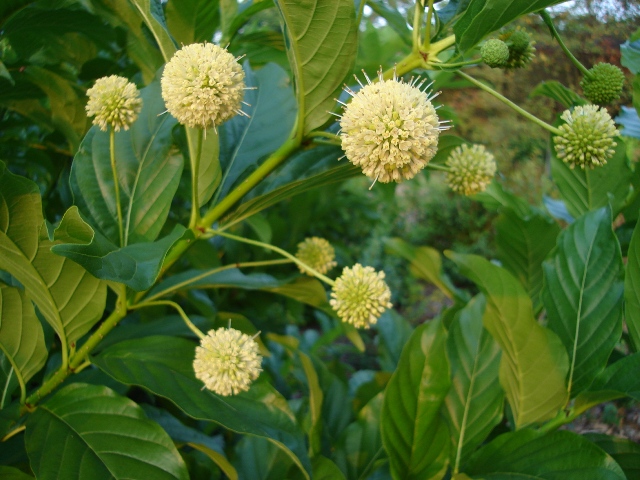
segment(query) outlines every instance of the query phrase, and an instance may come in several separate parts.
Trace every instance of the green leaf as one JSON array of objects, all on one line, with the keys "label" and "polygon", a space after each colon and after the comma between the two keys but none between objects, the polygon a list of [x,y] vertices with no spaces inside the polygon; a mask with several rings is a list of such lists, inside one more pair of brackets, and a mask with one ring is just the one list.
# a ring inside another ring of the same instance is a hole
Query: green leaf
[{"label": "green leaf", "polygon": [[170,438],[159,425],[147,419],[143,411],[137,404],[105,387],[76,383],[62,389],[30,415],[26,423],[25,442],[31,467],[39,480],[67,478],[116,479],[151,478],[160,480],[167,479],[189,479],[186,466]]},{"label": "green leaf", "polygon": [[[640,118],[636,109],[631,107],[622,106],[620,113],[614,120],[615,122],[623,127],[620,131],[621,135],[636,138],[640,138]],[[634,100],[636,94],[634,92]]]},{"label": "green leaf", "polygon": [[[163,114],[166,110],[160,94],[160,84],[158,80],[141,90],[143,106],[138,119],[129,130],[115,133],[115,153],[123,221],[124,245],[155,240],[165,223],[173,198],[178,186],[183,166],[182,156],[171,154],[172,141],[171,130],[178,122],[168,114]],[[83,216],[93,225],[112,243],[119,245],[119,233],[113,173],[111,167],[109,134],[94,126],[87,133],[73,162],[70,177],[70,182],[75,202]]]},{"label": "green leaf", "polygon": [[211,42],[216,29],[220,21],[218,0],[173,0],[167,3],[165,11],[166,21],[168,27],[174,39],[181,45],[187,45],[204,41]]},{"label": "green leaf", "polygon": [[629,192],[632,173],[626,161],[626,148],[622,139],[616,138],[617,145],[614,156],[603,166],[592,169],[569,168],[569,166],[556,156],[554,148],[551,161],[551,173],[554,181],[571,215],[576,219],[588,211],[594,210],[612,203],[614,214],[622,207]]},{"label": "green leaf", "polygon": [[640,445],[634,441],[618,437],[595,433],[588,433],[583,436],[599,447],[612,457],[625,473],[628,479],[640,478]]},{"label": "green leaf", "polygon": [[566,87],[557,81],[543,81],[536,86],[530,93],[530,97],[543,96],[550,98],[557,101],[567,109],[576,106],[586,105],[588,102],[577,94],[572,90]]},{"label": "green leaf", "polygon": [[240,28],[251,19],[252,16],[266,9],[273,8],[274,3],[262,0],[250,0],[239,5],[240,10],[228,23],[226,31],[223,32],[223,38],[220,44],[225,44],[225,42],[230,42]]},{"label": "green leaf", "polygon": [[135,8],[138,15],[151,32],[166,62],[172,57],[176,50],[176,46],[167,29],[163,7],[160,0],[129,0]]},{"label": "green leaf", "polygon": [[599,372],[606,366],[608,358],[621,336],[623,304],[622,259],[617,237],[612,229],[611,211],[607,208],[603,208],[582,216],[559,235],[557,248],[553,256],[544,264],[545,282],[542,297],[547,313],[548,325],[560,338],[569,354],[570,366],[568,377],[568,391],[573,396],[588,387]]},{"label": "green leaf", "polygon": [[485,191],[474,195],[474,200],[480,201],[487,208],[493,210],[497,210],[503,207],[513,210],[519,216],[524,219],[530,216],[532,212],[531,206],[523,199],[506,190],[502,185],[494,181],[489,185]]},{"label": "green leaf", "polygon": [[380,420],[383,398],[383,394],[379,393],[362,408],[358,414],[358,420],[350,424],[344,431],[338,443],[338,447],[334,453],[334,457],[343,470],[347,472],[347,478],[366,478],[372,467],[374,460],[379,457],[383,448],[380,430]]},{"label": "green leaf", "polygon": [[275,0],[281,16],[288,56],[295,80],[296,96],[298,101],[299,117],[297,130],[299,138],[326,123],[331,116],[329,112],[333,109],[344,80],[352,71],[355,61],[357,46],[357,26],[355,20],[355,10],[353,0]]},{"label": "green leaf", "polygon": [[451,365],[452,377],[452,387],[446,396],[444,413],[449,426],[452,445],[451,462],[456,469],[487,437],[491,431],[503,418],[504,395],[498,377],[501,354],[499,346],[482,325],[485,303],[483,298],[479,296],[472,299],[467,306],[458,313],[450,328],[447,343],[447,354]]},{"label": "green leaf", "polygon": [[[250,116],[237,115],[220,127],[220,162],[224,174],[221,187],[215,198],[224,198],[238,180],[251,169],[255,169],[263,158],[278,149],[289,137],[296,119],[296,108],[295,99],[287,73],[280,67],[275,64],[269,64],[254,73],[246,61],[244,67],[247,87],[255,87],[256,90],[246,90],[244,101],[251,106],[242,108]],[[274,123],[274,117],[279,120]]]},{"label": "green leaf", "polygon": [[640,223],[639,221],[634,229],[628,249],[627,257],[627,261],[624,284],[625,318],[626,325],[635,351],[640,351]]},{"label": "green leaf", "polygon": [[25,385],[45,364],[48,352],[45,343],[42,326],[37,318],[32,304],[26,297],[22,290],[0,283],[0,352],[9,362],[11,367],[8,373],[0,371],[0,410],[11,400],[11,391],[10,387],[13,382],[13,378],[17,377],[22,389],[23,399],[26,392]]},{"label": "green leaf", "polygon": [[437,153],[431,161],[432,163],[437,164],[444,164],[450,155],[453,150],[457,147],[467,143],[465,140],[460,137],[454,135],[449,134],[439,136]]},{"label": "green leaf", "polygon": [[185,128],[188,145],[190,168],[194,169],[194,163],[197,162],[198,194],[198,204],[200,208],[209,201],[220,184],[222,177],[219,155],[219,137],[216,129],[210,129],[205,131],[201,129],[186,127]]},{"label": "green leaf", "polygon": [[299,276],[292,282],[280,286],[269,288],[264,288],[263,290],[283,295],[288,297],[320,309],[334,316],[335,313],[329,304],[325,288],[321,282],[316,279],[305,276]]},{"label": "green leaf", "polygon": [[410,267],[411,271],[414,275],[431,283],[440,289],[444,295],[451,299],[455,298],[462,299],[462,295],[453,285],[442,269],[442,261],[440,253],[436,250],[430,247],[425,246],[421,247],[415,247],[411,245],[399,238],[393,238],[384,240],[385,248],[389,251],[404,258],[410,262]]},{"label": "green leaf", "polygon": [[590,392],[606,391],[615,392],[634,399],[640,401],[640,377],[636,374],[640,368],[640,353],[636,353],[625,357],[610,365],[599,375],[596,378],[589,388]]},{"label": "green leaf", "polygon": [[239,477],[243,479],[260,480],[271,480],[290,479],[290,475],[287,474],[292,464],[291,459],[286,456],[284,452],[275,445],[264,438],[250,436],[246,436],[239,441],[235,447],[236,455],[236,460],[235,465],[239,473]]},{"label": "green leaf", "polygon": [[314,480],[346,480],[345,477],[336,464],[327,458],[321,455],[316,455],[312,461],[312,471]]},{"label": "green leaf", "polygon": [[300,152],[288,160],[285,165],[277,169],[253,191],[249,198],[227,217],[223,219],[223,224],[234,224],[281,201],[309,190],[345,180],[361,173],[361,169],[349,163],[334,167],[337,159],[342,155],[342,151],[337,147],[327,147],[323,146]]},{"label": "green leaf", "polygon": [[377,325],[380,341],[380,350],[379,355],[382,368],[387,371],[394,371],[397,367],[399,361],[404,347],[413,332],[413,327],[409,322],[393,310],[388,310],[383,313],[379,319]]},{"label": "green leaf", "polygon": [[629,69],[634,75],[640,74],[640,40],[630,41],[632,39],[628,40],[620,46],[621,58],[621,64]]},{"label": "green leaf", "polygon": [[[622,480],[626,479],[622,470],[613,459],[602,450],[580,435],[567,431],[556,431],[547,435],[526,428],[525,430],[503,434],[478,451],[464,470],[468,474],[480,478],[501,479],[521,477],[508,477],[504,475],[524,475],[547,480],[563,479],[568,480]],[[504,476],[499,477],[487,475],[498,472]]]},{"label": "green leaf", "polygon": [[238,480],[238,474],[236,470],[222,454],[205,446],[205,445],[194,443],[189,442],[188,445],[193,448],[203,453],[212,460],[229,479],[230,480]]},{"label": "green leaf", "polygon": [[476,45],[488,34],[495,31],[521,16],[562,2],[564,0],[472,0],[463,15],[454,25],[453,30],[455,34],[457,47],[460,52],[466,52]]},{"label": "green leaf", "polygon": [[541,302],[539,298],[543,283],[543,274],[542,263],[554,246],[560,230],[559,225],[547,216],[539,213],[533,212],[526,217],[519,216],[514,210],[506,208],[502,210],[495,224],[497,253],[503,267],[510,271],[524,286],[532,300],[536,311]]},{"label": "green leaf", "polygon": [[565,383],[568,366],[567,354],[561,342],[553,332],[539,325],[533,316],[531,300],[518,281],[504,269],[497,266],[478,256],[457,254],[452,252],[446,252],[447,256],[460,266],[461,273],[476,283],[485,296],[487,304],[483,320],[484,325],[501,347],[502,355],[500,366],[500,381],[513,412],[516,428],[554,418],[560,408],[564,407],[568,399],[568,394]]},{"label": "green leaf", "polygon": [[309,408],[310,424],[308,434],[310,444],[309,449],[312,456],[319,454],[321,450],[321,437],[322,429],[321,416],[323,405],[323,392],[319,384],[318,375],[315,370],[313,363],[308,355],[301,351],[297,351],[307,383],[309,390]]},{"label": "green leaf", "polygon": [[[51,249],[56,254],[73,260],[82,266],[95,277],[124,284],[136,291],[144,291],[149,289],[156,281],[165,258],[170,249],[178,242],[182,240],[193,240],[193,233],[181,225],[176,225],[168,235],[157,241],[146,243],[139,243],[121,248],[117,247],[102,236],[99,232],[95,232],[90,243],[78,242],[55,245]],[[63,219],[75,223],[84,222],[77,213],[71,216],[67,214]]]},{"label": "green leaf", "polygon": [[390,8],[381,0],[368,0],[366,3],[375,13],[386,20],[388,24],[398,35],[406,45],[411,46],[412,44],[412,38],[411,31],[407,22],[406,17],[395,8]]},{"label": "green leaf", "polygon": [[16,468],[11,467],[7,466],[0,466],[0,477],[4,480],[33,480],[34,477],[26,474],[20,470]]},{"label": "green leaf", "polygon": [[449,452],[448,431],[446,424],[438,414],[450,386],[449,365],[445,351],[446,333],[440,321],[435,320],[420,326],[414,332],[403,349],[399,363],[385,390],[384,402],[382,408],[381,431],[384,447],[388,454],[392,475],[396,479],[411,479],[442,478],[447,470]]},{"label": "green leaf", "polygon": [[93,361],[98,367],[122,383],[141,386],[155,394],[167,398],[192,418],[215,422],[232,431],[266,438],[280,448],[303,470],[310,470],[303,436],[283,397],[266,382],[256,382],[249,391],[231,397],[221,397],[208,390],[202,390],[202,383],[195,378],[192,364],[195,352],[195,343],[178,338],[156,336],[123,342],[106,349]]},{"label": "green leaf", "polygon": [[64,346],[81,338],[100,318],[104,310],[106,299],[106,284],[91,276],[86,270],[76,263],[53,254],[51,250],[59,241],[54,237],[54,241],[47,239],[42,212],[41,197],[37,186],[29,180],[12,174],[6,169],[4,163],[0,162],[0,268],[10,273],[24,286],[27,294],[60,338]]}]

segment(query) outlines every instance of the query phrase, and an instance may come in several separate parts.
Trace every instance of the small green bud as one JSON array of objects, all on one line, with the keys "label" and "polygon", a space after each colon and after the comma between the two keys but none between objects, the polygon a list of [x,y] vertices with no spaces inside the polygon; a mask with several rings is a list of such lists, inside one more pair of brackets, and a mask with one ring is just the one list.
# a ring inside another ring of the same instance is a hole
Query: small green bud
[{"label": "small green bud", "polygon": [[490,39],[481,47],[481,56],[484,63],[492,68],[499,68],[505,66],[505,65],[509,58],[509,49],[506,43],[499,39]]},{"label": "small green bud", "polygon": [[510,46],[513,51],[522,54],[526,52],[529,47],[531,43],[531,39],[529,35],[526,31],[522,30],[515,30],[509,39]]},{"label": "small green bud", "polygon": [[599,105],[604,105],[616,100],[620,97],[623,87],[625,79],[624,73],[616,66],[606,63],[598,63],[589,70],[590,76],[585,76],[581,82],[581,86],[585,96],[590,101]]},{"label": "small green bud", "polygon": [[505,63],[504,68],[509,69],[514,69],[523,68],[528,64],[529,64],[535,55],[535,50],[534,46],[535,43],[527,32],[518,27],[518,29],[510,30],[500,35],[500,39],[504,41],[507,45],[509,50],[509,58]]}]

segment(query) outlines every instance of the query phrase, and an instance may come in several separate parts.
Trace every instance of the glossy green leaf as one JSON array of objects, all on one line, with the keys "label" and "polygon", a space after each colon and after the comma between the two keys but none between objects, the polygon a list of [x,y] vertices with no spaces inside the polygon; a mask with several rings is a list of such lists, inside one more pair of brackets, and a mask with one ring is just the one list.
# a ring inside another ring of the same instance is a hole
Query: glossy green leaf
[{"label": "glossy green leaf", "polygon": [[380,343],[380,351],[379,353],[382,369],[386,371],[394,371],[399,361],[404,347],[413,332],[413,328],[411,324],[394,310],[388,310],[381,315],[376,326],[379,333]]},{"label": "glossy green leaf", "polygon": [[[223,199],[238,180],[248,171],[256,168],[264,157],[278,149],[288,138],[293,128],[296,117],[296,106],[294,94],[287,73],[280,67],[275,64],[269,64],[255,72],[250,68],[249,63],[245,61],[244,68],[246,75],[245,81],[248,86],[256,89],[245,91],[244,101],[251,106],[243,106],[243,110],[250,116],[238,115],[223,124],[220,128],[220,162],[224,173],[221,186],[216,198]],[[274,123],[274,117],[279,120]]]},{"label": "glossy green leaf", "polygon": [[148,289],[155,283],[164,260],[169,250],[179,241],[185,239],[193,239],[193,233],[181,225],[176,225],[168,235],[157,241],[141,243],[119,248],[105,238],[97,231],[88,240],[85,234],[91,227],[82,220],[74,206],[64,215],[60,228],[64,228],[65,232],[74,231],[83,231],[83,235],[78,238],[67,237],[67,243],[54,245],[51,250],[58,255],[74,260],[93,275],[101,279],[113,281],[124,284],[136,291],[143,291]]},{"label": "glossy green leaf", "polygon": [[628,439],[596,433],[588,433],[583,436],[599,447],[612,457],[625,473],[627,479],[631,479],[640,478],[640,444]]},{"label": "glossy green leaf", "polygon": [[160,0],[129,0],[134,7],[139,17],[149,29],[157,43],[160,50],[166,62],[170,60],[176,50],[176,46],[167,30],[166,21],[162,4]]},{"label": "glossy green leaf", "polygon": [[452,252],[447,252],[447,256],[460,266],[461,273],[475,282],[486,297],[486,308],[483,320],[484,325],[501,347],[502,351],[499,376],[500,381],[510,405],[517,428],[553,418],[569,399],[565,383],[568,367],[567,353],[557,336],[551,331],[539,325],[534,318],[531,300],[518,281],[505,270],[478,256],[457,254]]},{"label": "glossy green leaf", "polygon": [[[547,434],[526,429],[501,435],[476,453],[463,471],[475,478],[503,479],[520,477],[508,477],[504,475],[524,475],[547,480],[563,479],[568,480],[622,480],[626,479],[622,470],[613,459],[602,450],[580,435],[567,431],[557,431]],[[491,476],[492,473],[501,473],[501,477]]]},{"label": "glossy green leaf", "polygon": [[53,328],[65,345],[82,337],[99,319],[103,313],[106,299],[106,284],[93,277],[81,266],[71,261],[53,254],[50,249],[58,243],[54,236],[54,241],[48,239],[42,213],[41,197],[37,186],[30,180],[11,174],[0,161],[0,268],[10,273],[24,286],[28,296],[36,305],[46,320]]},{"label": "glossy green leaf", "polygon": [[[0,352],[10,364],[10,369],[6,372],[0,370],[0,410],[11,400],[11,387],[15,376],[23,388],[30,379],[44,366],[48,353],[46,348],[42,326],[37,318],[32,303],[27,298],[22,290],[0,283]],[[23,396],[27,390],[23,390]]]},{"label": "glossy green leaf", "polygon": [[189,442],[188,445],[193,448],[203,453],[212,460],[229,479],[230,480],[238,480],[238,474],[236,470],[226,458],[220,453],[206,446],[201,444],[193,443]]},{"label": "glossy green leaf", "polygon": [[485,191],[474,195],[474,199],[484,204],[487,209],[497,210],[504,207],[512,210],[519,216],[524,219],[531,215],[532,211],[531,207],[526,201],[507,190],[500,184],[495,181],[489,185]]},{"label": "glossy green leaf", "polygon": [[410,262],[410,269],[413,274],[431,283],[437,287],[450,299],[457,298],[461,298],[461,294],[455,287],[443,271],[441,255],[437,250],[426,246],[414,247],[398,237],[385,240],[385,246],[387,250],[406,259]]},{"label": "glossy green leaf", "polygon": [[235,465],[240,477],[255,480],[278,480],[288,478],[292,478],[288,474],[292,465],[291,459],[286,456],[284,452],[275,445],[264,438],[251,436],[246,436],[239,441],[235,447],[236,454]]},{"label": "glossy green leaf", "polygon": [[499,369],[501,354],[498,344],[482,326],[485,304],[483,296],[473,298],[467,306],[458,313],[449,330],[447,341],[447,354],[451,365],[452,379],[452,386],[445,399],[444,415],[449,425],[452,445],[451,462],[454,467],[458,467],[487,437],[491,431],[503,418],[504,395],[499,380]]},{"label": "glossy green leaf", "polygon": [[455,24],[453,29],[456,36],[456,43],[459,51],[464,52],[468,51],[478,43],[488,34],[495,31],[521,16],[562,2],[564,0],[472,0],[463,15]]},{"label": "glossy green leaf", "polygon": [[626,325],[635,351],[640,351],[640,222],[638,222],[635,228],[628,248],[627,261],[624,284],[625,318]]},{"label": "glossy green leaf", "polygon": [[211,42],[215,31],[219,23],[219,6],[217,0],[172,0],[167,3],[165,10],[166,22],[171,34],[178,44],[183,45],[188,45],[199,42]]},{"label": "glossy green leaf", "polygon": [[384,402],[382,407],[381,430],[384,447],[388,454],[392,474],[395,479],[432,479],[442,478],[446,471],[449,459],[448,428],[438,412],[450,387],[449,364],[445,351],[447,336],[441,322],[436,320],[422,325],[415,330],[403,349],[399,363],[385,390]]},{"label": "glossy green leaf", "polygon": [[570,366],[568,377],[568,389],[573,396],[588,387],[598,373],[604,368],[611,353],[622,333],[623,288],[622,275],[622,259],[619,245],[611,224],[611,211],[607,208],[603,208],[582,216],[559,235],[557,248],[553,256],[544,264],[545,282],[542,298],[547,311],[548,327],[558,335],[569,354]]},{"label": "glossy green leaf", "polygon": [[296,195],[312,189],[343,181],[361,173],[361,169],[349,163],[338,164],[337,161],[343,154],[339,147],[323,146],[297,153],[288,160],[286,164],[276,170],[251,193],[246,201],[227,217],[222,220],[224,224],[234,224],[279,202]]},{"label": "glossy green leaf", "polygon": [[[621,208],[629,192],[632,173],[626,161],[626,148],[622,139],[616,138],[617,145],[614,156],[604,166],[592,169],[584,169],[576,168],[572,169],[555,155],[555,151],[552,147],[551,172],[554,181],[570,213],[575,219],[589,211],[594,210],[612,203],[614,214]],[[609,195],[614,196],[610,201]]]},{"label": "glossy green leaf", "polygon": [[610,365],[600,374],[595,379],[589,388],[589,391],[594,392],[602,391],[609,392],[616,392],[640,401],[640,378],[637,373],[640,369],[640,352],[627,356]]},{"label": "glossy green leaf", "polygon": [[276,5],[280,12],[290,65],[295,79],[296,95],[298,103],[299,117],[297,130],[299,137],[321,126],[328,121],[331,116],[328,112],[334,108],[345,78],[351,73],[354,65],[357,48],[357,26],[355,20],[355,10],[353,0],[276,0]]},{"label": "glossy green leaf", "polygon": [[121,382],[141,386],[155,394],[169,399],[189,416],[197,419],[215,422],[232,431],[266,438],[280,448],[301,468],[306,471],[310,469],[303,435],[282,396],[266,382],[257,381],[249,391],[235,396],[222,397],[202,388],[202,382],[195,378],[192,364],[196,345],[190,341],[178,338],[157,336],[120,343],[106,349],[93,361],[98,367]]},{"label": "glossy green leaf", "polygon": [[[172,200],[178,186],[183,166],[182,156],[171,154],[172,140],[171,131],[177,122],[172,116],[163,113],[167,111],[161,98],[159,80],[141,90],[143,106],[138,119],[128,131],[117,132],[115,136],[116,164],[118,177],[123,224],[124,245],[155,240],[167,219]],[[109,132],[103,132],[95,125],[87,133],[73,162],[70,178],[75,203],[84,217],[102,233],[111,243],[119,245],[119,233],[113,174],[111,169]]]},{"label": "glossy green leaf", "polygon": [[31,414],[26,423],[25,442],[31,466],[38,479],[89,478],[97,480],[104,479],[189,479],[186,466],[169,437],[159,425],[147,419],[140,407],[128,398],[119,396],[106,387],[75,383],[63,388]]},{"label": "glossy green leaf", "polygon": [[301,351],[297,351],[307,383],[309,391],[309,409],[310,423],[308,435],[310,446],[310,454],[313,456],[320,453],[321,449],[321,438],[322,428],[321,417],[323,405],[323,400],[324,396],[313,363],[308,355]]},{"label": "glossy green leaf", "polygon": [[0,477],[4,480],[31,480],[35,477],[28,475],[20,470],[16,468],[5,466],[0,466]]},{"label": "glossy green leaf", "polygon": [[[239,12],[228,22],[226,30],[223,33],[222,41],[219,43],[224,44],[232,39],[240,28],[250,20],[255,15],[265,9],[273,8],[275,5],[270,2],[259,0],[255,1],[251,0],[240,5]],[[247,34],[243,32],[243,36]]]},{"label": "glossy green leaf", "polygon": [[383,454],[383,448],[380,430],[380,420],[383,397],[383,393],[379,393],[360,410],[357,421],[350,424],[345,430],[341,436],[334,454],[336,461],[347,474],[347,478],[367,478],[367,474],[371,471],[374,461]]},{"label": "glossy green leaf", "polygon": [[588,102],[577,94],[572,90],[566,87],[557,81],[545,81],[540,83],[531,91],[530,95],[531,97],[540,96],[545,96],[558,102],[567,109],[576,106],[586,105]]},{"label": "glossy green leaf", "polygon": [[496,232],[496,242],[498,257],[504,267],[514,275],[526,289],[532,299],[535,310],[542,303],[539,297],[543,282],[543,274],[542,263],[554,246],[560,230],[558,224],[545,215],[533,212],[525,218],[510,209],[503,209],[495,224]]},{"label": "glossy green leaf", "polygon": [[263,290],[283,295],[322,310],[332,315],[336,314],[329,304],[325,288],[321,282],[317,279],[305,276],[300,276],[295,279],[295,281],[279,286],[271,288],[264,288]]}]

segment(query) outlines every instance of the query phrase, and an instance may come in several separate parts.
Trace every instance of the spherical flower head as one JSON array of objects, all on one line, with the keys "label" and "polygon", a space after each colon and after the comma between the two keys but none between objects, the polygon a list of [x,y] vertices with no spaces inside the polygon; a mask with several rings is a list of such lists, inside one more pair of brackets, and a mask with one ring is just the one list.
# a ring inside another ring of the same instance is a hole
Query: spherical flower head
[{"label": "spherical flower head", "polygon": [[392,307],[390,290],[384,280],[385,276],[384,272],[377,272],[371,267],[364,267],[357,263],[351,268],[345,267],[342,274],[336,281],[332,290],[330,304],[344,322],[352,324],[357,328],[367,328],[376,323],[381,314],[387,309]]},{"label": "spherical flower head", "polygon": [[356,93],[347,88],[347,92],[353,97],[345,109],[340,121],[342,147],[349,161],[361,167],[365,175],[376,182],[387,183],[393,181],[398,182],[412,178],[427,165],[436,153],[440,131],[449,127],[443,127],[431,102],[434,97],[429,95],[421,89],[424,82],[412,81],[406,83],[396,78],[384,80],[380,71],[379,82],[373,83],[367,77],[368,83]]},{"label": "spherical flower head", "polygon": [[113,75],[106,77],[99,78],[91,88],[87,90],[88,100],[86,110],[89,117],[94,117],[93,124],[98,125],[102,131],[106,131],[109,125],[116,131],[128,130],[130,126],[137,118],[142,106],[142,100],[135,85],[122,76]]},{"label": "spherical flower head", "polygon": [[600,108],[594,105],[576,106],[573,111],[568,110],[564,111],[561,118],[566,122],[558,128],[563,133],[554,137],[554,142],[557,155],[573,169],[577,165],[581,168],[606,165],[608,159],[613,156],[616,143],[613,139],[619,133],[605,108]]},{"label": "spherical flower head", "polygon": [[177,51],[165,66],[161,81],[162,96],[168,110],[180,123],[192,128],[208,129],[219,125],[240,112],[245,87],[244,72],[234,56],[219,46],[209,43],[197,43],[188,45]]},{"label": "spherical flower head", "polygon": [[257,342],[250,336],[232,328],[222,328],[215,330],[210,330],[196,349],[193,365],[196,377],[204,383],[206,388],[222,396],[234,395],[240,392],[249,390],[251,383],[260,375],[262,357],[259,353]]},{"label": "spherical flower head", "polygon": [[519,27],[513,30],[510,30],[500,35],[500,39],[504,41],[507,45],[509,50],[509,57],[503,66],[505,69],[514,69],[523,68],[531,62],[535,55],[534,42],[526,31]]},{"label": "spherical flower head", "polygon": [[580,84],[587,99],[593,103],[600,105],[605,105],[618,99],[621,95],[625,79],[624,73],[616,66],[606,63],[599,63],[589,70],[590,76],[585,76]]},{"label": "spherical flower head", "polygon": [[465,144],[453,150],[446,162],[446,166],[451,170],[446,174],[447,182],[451,189],[458,193],[468,196],[484,191],[491,182],[497,170],[496,163],[493,155],[487,151],[483,145],[474,145],[471,147]]},{"label": "spherical flower head", "polygon": [[[327,240],[319,237],[311,237],[298,244],[298,248],[295,256],[304,263],[322,274],[326,273],[338,264],[335,261],[335,250]],[[311,272],[303,267],[299,266],[300,271],[304,274],[314,276]]]},{"label": "spherical flower head", "polygon": [[492,68],[504,67],[509,58],[509,49],[506,43],[499,39],[489,39],[481,48],[481,56],[484,63]]}]

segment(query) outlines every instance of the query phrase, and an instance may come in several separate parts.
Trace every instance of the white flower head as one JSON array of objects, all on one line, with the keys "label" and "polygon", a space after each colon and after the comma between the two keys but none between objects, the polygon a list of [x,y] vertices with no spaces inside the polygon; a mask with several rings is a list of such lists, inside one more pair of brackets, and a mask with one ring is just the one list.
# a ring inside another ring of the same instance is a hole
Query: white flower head
[{"label": "white flower head", "polygon": [[404,82],[396,77],[385,81],[380,70],[378,82],[372,82],[364,73],[368,83],[364,85],[358,81],[362,87],[357,93],[347,87],[346,91],[352,98],[348,104],[343,104],[345,108],[340,120],[342,148],[350,162],[361,167],[365,175],[376,182],[387,183],[392,181],[399,182],[412,178],[427,165],[437,152],[439,132],[449,127],[439,120],[436,110],[431,101],[436,95],[429,94],[422,88],[426,80],[417,79]]},{"label": "white flower head", "polygon": [[471,147],[465,144],[454,149],[447,160],[446,165],[449,169],[446,175],[448,184],[453,191],[468,196],[484,191],[491,182],[497,170],[496,163],[493,155],[487,151],[483,145],[476,144]]},{"label": "white flower head", "polygon": [[245,114],[240,110],[245,88],[244,72],[236,58],[225,49],[207,42],[188,45],[177,51],[165,66],[161,81],[162,96],[169,112],[182,124],[189,127],[205,129],[214,128],[237,114]]},{"label": "white flower head", "polygon": [[196,377],[204,383],[206,388],[222,396],[234,395],[240,392],[249,390],[251,384],[259,375],[262,370],[261,365],[262,357],[259,353],[259,347],[254,338],[235,329],[229,328],[220,328],[216,330],[210,330],[196,349],[193,365]]},{"label": "white flower head", "polygon": [[[326,239],[318,237],[310,237],[298,244],[298,248],[295,256],[301,261],[308,265],[322,274],[326,273],[338,264],[335,260],[335,250]],[[301,273],[313,276],[313,274],[303,267],[299,266]]]},{"label": "white flower head", "polygon": [[88,102],[86,106],[87,116],[94,117],[93,124],[98,125],[102,131],[106,131],[109,125],[116,131],[128,130],[130,126],[137,118],[142,106],[142,100],[136,86],[123,77],[114,75],[97,79],[93,87],[87,89]]},{"label": "white flower head", "polygon": [[345,266],[341,276],[336,279],[335,284],[332,290],[330,304],[344,322],[352,324],[357,328],[370,328],[385,310],[392,307],[390,290],[384,280],[385,276],[384,272],[376,272],[372,267],[356,264],[351,268]]}]

